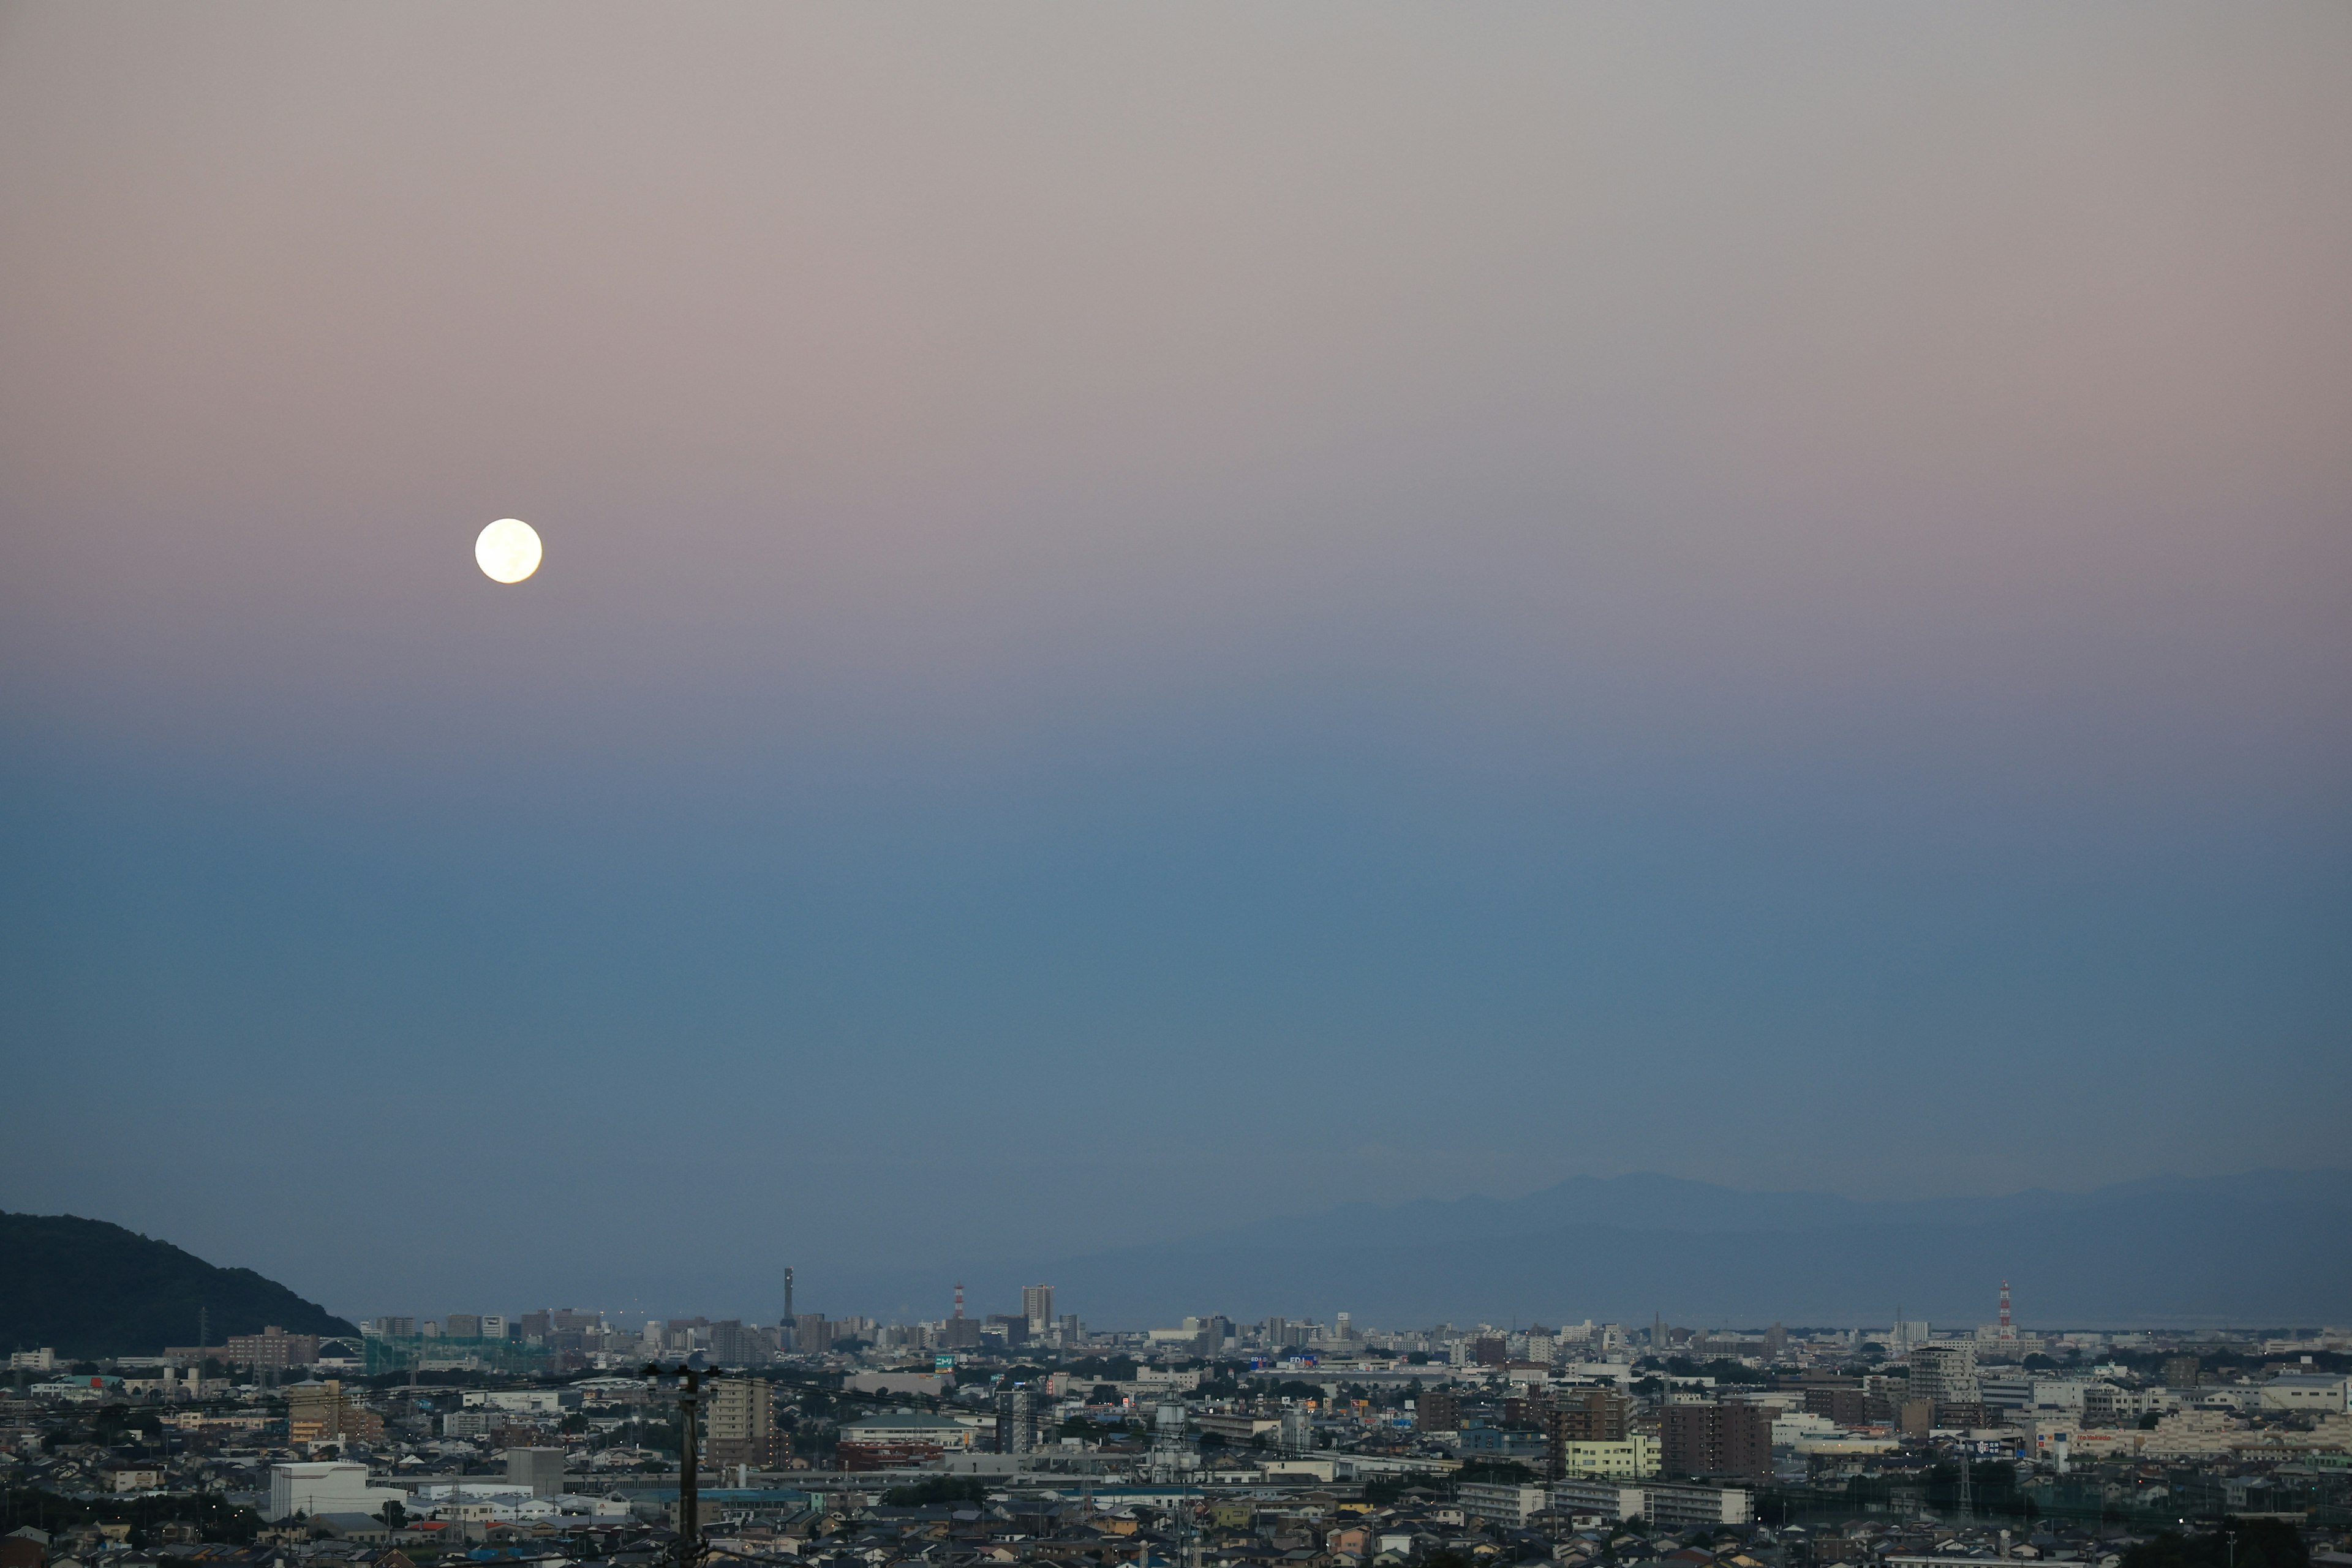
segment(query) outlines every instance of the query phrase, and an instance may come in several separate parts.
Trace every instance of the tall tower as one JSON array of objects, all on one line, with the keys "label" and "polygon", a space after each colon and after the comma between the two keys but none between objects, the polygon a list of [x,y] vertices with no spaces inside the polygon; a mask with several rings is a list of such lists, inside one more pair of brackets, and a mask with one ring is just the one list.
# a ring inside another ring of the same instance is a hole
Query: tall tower
[{"label": "tall tower", "polygon": [[954,1287],[954,1308],[953,1316],[955,1320],[961,1321],[965,1317],[964,1305],[964,1285],[959,1280]]},{"label": "tall tower", "polygon": [[794,1296],[794,1269],[789,1266],[784,1269],[783,1281],[783,1319],[788,1324],[795,1319]]},{"label": "tall tower", "polygon": [[2016,1335],[2011,1312],[2011,1287],[2005,1279],[2001,1281],[1999,1301],[1998,1337],[2002,1342],[2015,1341]]}]

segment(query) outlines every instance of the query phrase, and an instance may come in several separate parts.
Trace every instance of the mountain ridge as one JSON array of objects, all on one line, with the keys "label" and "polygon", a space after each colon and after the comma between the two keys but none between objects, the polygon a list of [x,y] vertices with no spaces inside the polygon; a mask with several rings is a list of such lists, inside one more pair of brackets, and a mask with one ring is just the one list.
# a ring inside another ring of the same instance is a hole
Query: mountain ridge
[{"label": "mountain ridge", "polygon": [[216,1267],[173,1245],[100,1219],[0,1212],[0,1341],[16,1349],[54,1348],[66,1358],[159,1353],[169,1344],[193,1344],[205,1320],[214,1343],[274,1324],[290,1332],[359,1336],[357,1327],[250,1268]]},{"label": "mountain ridge", "polygon": [[[1192,1240],[1231,1240],[1248,1233],[1274,1235],[1295,1226],[1316,1226],[1325,1234],[1376,1223],[1391,1237],[1418,1222],[1447,1225],[1449,1234],[1514,1234],[1573,1220],[1679,1229],[1699,1234],[1811,1229],[1846,1225],[1904,1225],[1929,1219],[1957,1223],[1994,1223],[2019,1215],[2078,1211],[2138,1196],[2194,1195],[2251,1186],[2270,1190],[2246,1195],[2274,1198],[2294,1188],[2352,1204],[2352,1170],[2263,1168],[2210,1178],[2168,1173],[2074,1193],[2037,1185],[2004,1194],[1921,1199],[1860,1199],[1817,1192],[1739,1189],[1654,1173],[1633,1173],[1614,1177],[1572,1176],[1513,1199],[1474,1194],[1453,1200],[1412,1200],[1392,1205],[1353,1202],[1307,1215],[1263,1221],[1243,1227],[1198,1234]],[[1560,1212],[1572,1200],[1591,1205],[1592,1212],[1572,1215]]]}]

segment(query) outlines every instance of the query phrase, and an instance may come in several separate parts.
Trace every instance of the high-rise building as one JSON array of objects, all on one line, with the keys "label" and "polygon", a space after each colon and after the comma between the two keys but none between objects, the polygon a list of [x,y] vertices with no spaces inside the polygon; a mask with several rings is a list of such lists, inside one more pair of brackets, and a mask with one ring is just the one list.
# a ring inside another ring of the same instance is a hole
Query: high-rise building
[{"label": "high-rise building", "polygon": [[1859,1427],[1867,1422],[1867,1395],[1860,1386],[1831,1385],[1807,1387],[1803,1393],[1804,1409],[1807,1414],[1821,1415],[1841,1428]]},{"label": "high-rise building", "polygon": [[1909,1397],[1928,1401],[1933,1405],[1974,1405],[1981,1403],[1974,1342],[1965,1340],[1947,1340],[1914,1346],[1909,1354],[1910,1379]]},{"label": "high-rise building", "polygon": [[1459,1430],[1459,1399],[1452,1390],[1437,1389],[1422,1392],[1416,1399],[1414,1425],[1417,1430],[1433,1432]]},{"label": "high-rise building", "polygon": [[444,1331],[446,1337],[463,1339],[480,1339],[483,1334],[483,1319],[479,1314],[450,1313],[444,1321]]},{"label": "high-rise building", "polygon": [[709,1463],[719,1467],[744,1465],[759,1468],[772,1468],[782,1463],[782,1456],[774,1422],[772,1386],[766,1378],[715,1378],[704,1385],[705,1454]]},{"label": "high-rise building", "polygon": [[1769,1478],[1771,1472],[1771,1414],[1763,1406],[1746,1404],[1670,1405],[1662,1413],[1661,1465],[1667,1475],[1719,1478]]},{"label": "high-rise building", "polygon": [[1574,1444],[1617,1443],[1625,1440],[1631,1428],[1632,1403],[1628,1397],[1612,1389],[1583,1388],[1558,1391],[1551,1398],[1548,1419],[1552,1477],[1559,1479],[1566,1474],[1561,1458]]},{"label": "high-rise building", "polygon": [[1023,1290],[1023,1310],[1030,1335],[1040,1338],[1045,1335],[1053,1326],[1054,1311],[1054,1287],[1048,1283],[1025,1286]]},{"label": "high-rise building", "polygon": [[1034,1389],[1024,1384],[1000,1388],[996,1395],[996,1447],[999,1454],[1025,1455],[1035,1452],[1039,1446],[1038,1400]]},{"label": "high-rise building", "polygon": [[797,1314],[794,1322],[794,1348],[803,1353],[821,1353],[829,1348],[831,1342],[831,1327],[822,1313]]},{"label": "high-rise building", "polygon": [[763,1365],[772,1359],[773,1345],[765,1331],[754,1325],[747,1325],[739,1321],[730,1320],[712,1324],[709,1331],[711,1360],[723,1366]]},{"label": "high-rise building", "polygon": [[314,1444],[352,1440],[371,1441],[382,1438],[384,1426],[381,1416],[344,1392],[339,1380],[299,1384],[287,1390],[289,1441],[295,1444]]}]

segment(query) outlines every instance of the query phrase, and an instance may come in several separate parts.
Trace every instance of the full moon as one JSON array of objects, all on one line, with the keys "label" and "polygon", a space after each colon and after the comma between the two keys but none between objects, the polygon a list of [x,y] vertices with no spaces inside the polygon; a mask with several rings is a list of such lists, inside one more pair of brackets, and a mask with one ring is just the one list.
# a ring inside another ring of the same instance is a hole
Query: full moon
[{"label": "full moon", "polygon": [[494,581],[503,584],[517,584],[531,576],[541,562],[542,549],[539,535],[529,524],[518,519],[507,518],[493,521],[479,533],[474,551],[481,571]]}]

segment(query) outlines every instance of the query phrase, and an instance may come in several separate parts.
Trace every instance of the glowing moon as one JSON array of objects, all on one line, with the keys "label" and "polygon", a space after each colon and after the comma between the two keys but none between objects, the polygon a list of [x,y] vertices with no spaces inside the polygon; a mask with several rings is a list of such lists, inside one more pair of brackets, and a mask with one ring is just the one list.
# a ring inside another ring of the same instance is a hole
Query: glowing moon
[{"label": "glowing moon", "polygon": [[508,518],[492,521],[478,535],[474,552],[480,569],[489,578],[502,584],[517,584],[531,576],[541,562],[542,549],[539,535],[529,524],[518,519]]}]

